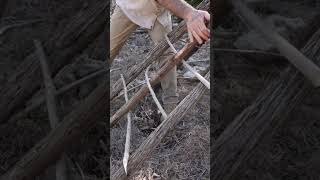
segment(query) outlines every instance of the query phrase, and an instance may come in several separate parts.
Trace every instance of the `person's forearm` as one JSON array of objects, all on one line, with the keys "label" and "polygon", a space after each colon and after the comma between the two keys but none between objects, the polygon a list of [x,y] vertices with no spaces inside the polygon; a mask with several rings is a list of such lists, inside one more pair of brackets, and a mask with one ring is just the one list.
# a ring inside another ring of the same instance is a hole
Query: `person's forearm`
[{"label": "person's forearm", "polygon": [[192,14],[192,13],[195,9],[193,7],[183,0],[156,0],[158,3],[170,11],[177,16],[184,19],[188,19],[191,18]]}]

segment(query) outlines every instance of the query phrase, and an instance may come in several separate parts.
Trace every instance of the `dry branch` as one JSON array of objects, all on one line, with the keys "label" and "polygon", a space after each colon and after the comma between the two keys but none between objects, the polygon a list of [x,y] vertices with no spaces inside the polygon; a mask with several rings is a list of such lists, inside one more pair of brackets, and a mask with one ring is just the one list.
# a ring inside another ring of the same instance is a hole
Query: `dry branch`
[{"label": "dry branch", "polygon": [[[88,75],[65,86],[64,86],[56,91],[55,92],[55,96],[59,97],[60,96],[67,92],[84,84],[103,75],[106,75],[110,69],[104,68],[100,70],[99,70]],[[9,122],[11,123],[16,121],[17,119],[21,118],[32,111],[41,106],[46,100],[44,96],[40,96],[35,103],[34,103],[18,113],[11,118]]]},{"label": "dry branch", "polygon": [[231,0],[232,4],[242,17],[253,27],[262,34],[264,38],[272,43],[280,52],[282,54],[301,72],[302,72],[307,79],[310,80],[315,87],[320,87],[320,68],[309,59],[305,56],[291,44],[277,33],[276,31],[266,25],[266,23],[245,5],[242,1],[236,0]]},{"label": "dry branch", "polygon": [[15,28],[23,26],[29,25],[40,22],[45,21],[41,19],[37,19],[39,20],[32,20],[24,22],[18,23],[7,25],[3,27],[0,28],[0,37],[9,30]]},{"label": "dry branch", "polygon": [[[125,148],[123,162],[124,168],[127,175],[127,166],[129,158],[130,148],[131,131],[131,113],[130,111],[127,115],[127,128],[125,144]],[[124,89],[124,93],[126,104],[129,101],[128,96],[127,88],[126,85],[125,80],[122,74],[121,73],[121,78],[123,83]]]},{"label": "dry branch", "polygon": [[[151,50],[146,57],[144,61],[139,64],[132,67],[124,76],[125,79],[127,84],[134,80],[137,76],[147,68],[150,64],[154,62],[167,50],[169,46],[166,41],[167,40],[163,40]],[[175,42],[184,35],[187,31],[186,25],[184,21],[182,21],[178,26],[178,27],[171,32],[169,34],[170,40],[171,42]],[[118,94],[122,89],[122,83],[120,78],[112,87],[112,90],[110,96],[110,100],[112,101]],[[208,10],[209,8],[210,1],[208,0],[203,0],[198,6],[197,8],[200,9],[204,10]],[[221,1],[223,0],[218,0]]]},{"label": "dry branch", "polygon": [[[44,49],[48,52],[47,54],[51,61],[49,62],[53,75],[61,68],[72,60],[74,56],[82,51],[103,32],[107,23],[106,17],[109,17],[109,1],[98,0],[90,7],[80,12],[70,19],[68,24],[65,28],[58,30],[51,39],[44,44]],[[17,68],[17,72],[13,76],[9,78],[9,82],[2,87],[0,91],[0,123],[6,122],[8,118],[14,111],[18,111],[40,86],[40,82],[38,78],[40,74],[40,68],[35,53],[30,53],[25,59]]]},{"label": "dry branch", "polygon": [[[152,86],[158,83],[164,75],[172,69],[172,68],[183,60],[190,56],[196,51],[197,51],[198,47],[196,47],[196,42],[192,42],[185,45],[183,49],[182,49],[170,60],[160,69],[150,81],[151,86]],[[148,86],[144,85],[130,100],[130,101],[121,107],[110,119],[110,124],[112,128],[120,119],[122,117],[136,106],[142,98],[144,98],[149,92]]]},{"label": "dry branch", "polygon": [[[312,84],[308,81],[306,81],[302,74],[296,70],[292,65],[281,74],[280,78],[274,81],[265,88],[264,89],[256,100],[240,114],[233,121],[218,138],[213,145],[211,151],[212,156],[211,163],[212,180],[227,180],[232,179],[239,168],[249,157],[249,155],[254,153],[254,149],[257,145],[259,141],[267,136],[271,136],[279,125],[281,125],[288,115],[293,112],[294,108],[301,104],[304,98],[311,93],[313,89]],[[303,53],[309,58],[320,64],[320,28],[308,42],[301,51]]]},{"label": "dry branch", "polygon": [[51,77],[51,73],[49,67],[47,63],[47,59],[43,49],[42,44],[38,40],[34,40],[34,44],[36,48],[36,53],[39,59],[43,77],[43,81],[45,85],[45,92],[46,102],[48,110],[48,114],[50,122],[51,128],[54,128],[59,122],[57,107],[56,96],[56,88],[53,81]]},{"label": "dry branch", "polygon": [[212,48],[214,52],[232,53],[241,54],[252,54],[256,55],[257,54],[266,56],[271,58],[275,57],[278,58],[283,58],[284,56],[280,54],[269,52],[259,50],[255,50],[239,49],[234,49],[218,48]]},{"label": "dry branch", "polygon": [[[158,126],[156,130],[149,135],[149,136],[132,155],[129,161],[128,168],[129,177],[127,177],[125,173],[123,168],[121,168],[111,175],[111,179],[117,180],[121,180],[128,179],[136,171],[141,168],[145,160],[149,158],[151,154],[156,148],[169,131],[173,129],[176,124],[183,119],[183,118],[190,110],[201,98],[203,94],[208,90],[202,83],[199,83],[179,104],[169,115],[167,119],[166,119]],[[210,72],[205,76],[208,80],[210,77]]]},{"label": "dry branch", "polygon": [[[60,120],[59,120],[57,108],[56,95],[56,89],[54,85],[54,83],[51,77],[51,74],[44,51],[41,44],[38,40],[34,40],[34,44],[36,48],[36,52],[38,56],[40,62],[40,66],[42,71],[44,84],[45,84],[46,96],[46,101],[50,123],[52,129],[56,127]],[[63,155],[58,161],[56,165],[56,180],[67,180],[66,161],[65,155]]]},{"label": "dry branch", "polygon": [[151,95],[152,95],[152,97],[156,104],[159,110],[164,118],[165,120],[167,117],[167,115],[160,103],[156,96],[155,92],[153,90],[149,80],[148,73],[150,66],[148,66],[148,68],[146,70],[145,75],[145,79],[149,90]]}]

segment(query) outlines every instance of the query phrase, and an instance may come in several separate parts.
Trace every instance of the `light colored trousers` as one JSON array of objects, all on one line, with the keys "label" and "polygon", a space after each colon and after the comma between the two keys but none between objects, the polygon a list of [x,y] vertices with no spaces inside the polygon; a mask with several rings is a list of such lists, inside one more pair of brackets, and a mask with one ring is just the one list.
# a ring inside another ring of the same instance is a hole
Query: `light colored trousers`
[{"label": "light colored trousers", "polygon": [[[117,5],[111,17],[110,28],[110,64],[113,62],[114,58],[118,55],[120,50],[123,46],[129,37],[138,27],[138,26],[129,19]],[[162,95],[162,99],[164,104],[177,103],[178,99],[177,90],[177,80],[176,65],[161,81],[161,86],[163,91]],[[149,34],[155,45],[159,43],[162,39],[166,38],[164,36],[167,32],[163,25],[156,21],[153,29],[149,30]],[[166,61],[170,59],[174,54],[172,51],[168,50],[158,59],[157,66],[158,70],[162,65],[164,65]]]}]

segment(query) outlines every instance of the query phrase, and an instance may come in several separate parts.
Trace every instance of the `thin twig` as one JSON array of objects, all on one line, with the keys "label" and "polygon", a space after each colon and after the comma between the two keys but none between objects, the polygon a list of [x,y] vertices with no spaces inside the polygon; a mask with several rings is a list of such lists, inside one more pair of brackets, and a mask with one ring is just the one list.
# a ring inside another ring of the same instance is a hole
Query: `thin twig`
[{"label": "thin twig", "polygon": [[[97,78],[103,75],[106,75],[109,70],[110,69],[104,68],[103,68],[80,79],[59,89],[56,91],[55,92],[55,96],[60,96],[68,91],[78,87],[83,84],[88,82],[95,78]],[[40,96],[38,100],[34,103],[31,105],[27,107],[22,111],[20,112],[9,121],[11,122],[15,121],[18,118],[24,116],[24,115],[29,113],[37,108],[43,104],[46,100],[44,96]]]},{"label": "thin twig", "polygon": [[[188,64],[184,61],[186,60],[182,60],[183,65],[198,78],[198,80],[202,82],[209,90],[210,88],[210,82],[209,82],[194,69]],[[166,33],[165,38],[167,41],[170,47],[174,52],[175,53],[177,53],[177,51],[174,47],[172,43],[170,41]]]},{"label": "thin twig", "polygon": [[[128,174],[127,170],[127,166],[129,158],[130,147],[131,131],[131,112],[129,111],[127,115],[127,121],[128,119],[127,126],[126,139],[125,144],[125,148],[123,160],[124,169],[126,174]],[[128,96],[127,89],[126,85],[125,80],[122,74],[121,73],[121,78],[123,83],[124,89],[124,93],[126,104],[129,101]]]},{"label": "thin twig", "polygon": [[122,68],[113,68],[115,69],[111,69],[110,72],[110,73],[116,71],[120,70]]},{"label": "thin twig", "polygon": [[[40,41],[36,40],[34,40],[34,44],[36,48],[36,52],[38,56],[40,62],[40,66],[42,71],[44,84],[45,84],[46,98],[49,119],[52,130],[53,129],[57,126],[60,120],[59,120],[57,108],[56,95],[56,89],[54,85],[54,83],[51,77],[51,74],[43,48]],[[59,180],[67,180],[66,169],[67,169],[66,165],[66,161],[65,155],[62,155],[60,159],[57,161],[56,166],[56,179]]]},{"label": "thin twig", "polygon": [[78,162],[75,162],[75,164],[77,168],[82,179],[83,180],[85,180],[85,176],[83,171]]},{"label": "thin twig", "polygon": [[45,21],[43,19],[39,19],[37,20],[30,20],[32,21],[18,23],[5,26],[1,28],[0,29],[0,36],[2,35],[10,29],[18,27],[27,25],[32,24],[39,22]]},{"label": "thin twig", "polygon": [[149,68],[150,70],[150,66],[148,66],[145,73],[145,77],[147,85],[149,89],[151,95],[157,106],[165,120],[167,117],[167,115],[160,103],[156,96],[155,92],[153,90],[149,80],[148,74]]},{"label": "thin twig", "polygon": [[261,54],[271,56],[279,57],[284,58],[284,56],[280,54],[269,52],[258,50],[250,50],[238,49],[234,49],[218,48],[214,48],[212,49],[216,52],[222,52],[235,53],[254,54]]},{"label": "thin twig", "polygon": [[[129,89],[128,88],[128,92],[129,92],[141,86],[147,84],[145,83],[140,83],[142,84],[138,84],[138,85],[133,87]],[[116,99],[124,95],[124,92],[121,92],[119,95],[114,98],[115,99]]]}]

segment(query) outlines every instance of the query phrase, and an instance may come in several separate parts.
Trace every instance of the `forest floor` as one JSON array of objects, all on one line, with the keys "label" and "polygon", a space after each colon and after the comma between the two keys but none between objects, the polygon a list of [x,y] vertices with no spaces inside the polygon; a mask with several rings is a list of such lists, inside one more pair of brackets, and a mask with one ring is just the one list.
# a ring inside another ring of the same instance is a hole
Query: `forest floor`
[{"label": "forest floor", "polygon": [[[264,138],[259,142],[253,153],[241,166],[240,170],[235,175],[235,180],[299,180],[304,179],[308,180],[319,179],[320,175],[319,163],[320,141],[320,99],[319,92],[315,91],[314,93],[305,99],[304,103],[297,107],[289,116],[279,128],[274,131],[274,134],[266,134]],[[288,66],[288,62],[284,59],[278,58],[274,58],[257,54],[228,53],[215,51],[216,57],[214,63],[214,76],[215,86],[213,90],[214,98],[211,104],[216,106],[210,107],[214,109],[214,122],[211,118],[212,135],[211,140],[217,139],[221,133],[235,118],[239,114],[254,101],[266,86],[271,82],[279,78],[280,73]],[[315,15],[319,15],[320,5],[315,1],[278,1],[272,0],[268,1],[258,0],[256,1],[251,1],[250,6],[262,17],[269,23],[273,24],[279,33],[289,41],[299,48],[303,47],[306,42],[317,29],[313,29],[312,33],[306,31],[306,26]],[[258,50],[269,52],[278,53],[272,45],[264,40],[257,32],[248,30],[252,29],[239,19],[233,13],[226,20],[221,27],[223,31],[240,33],[240,35],[227,38],[214,38],[214,48],[228,48]],[[318,28],[320,23],[316,23]]]}]

